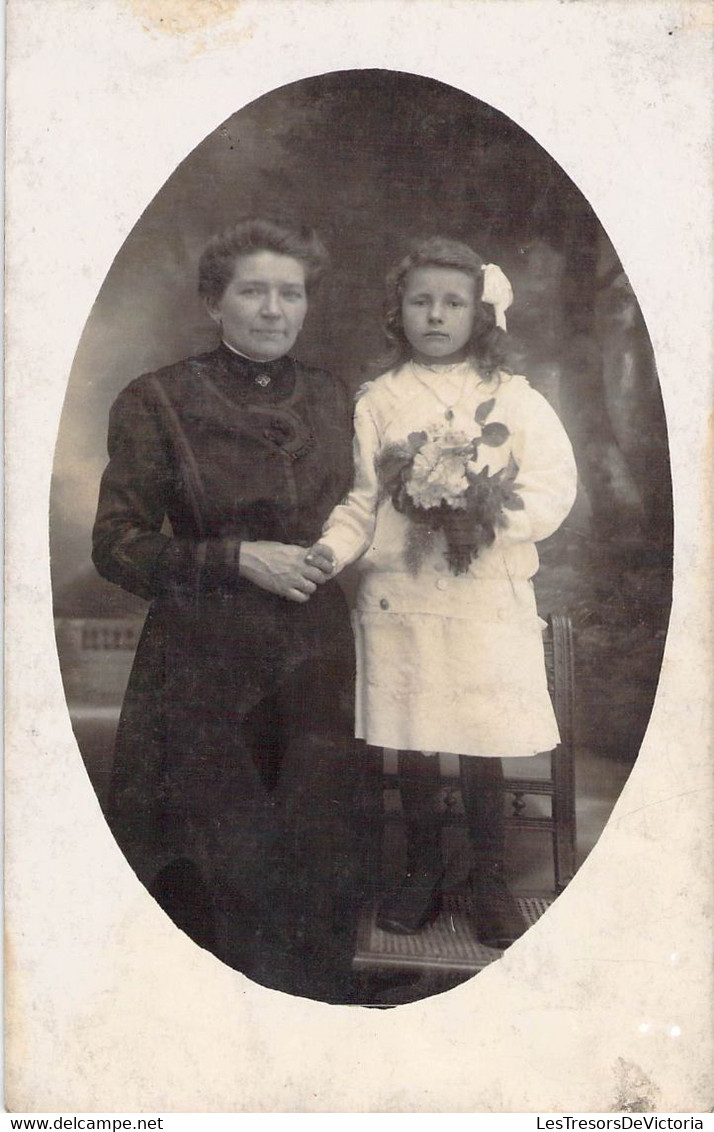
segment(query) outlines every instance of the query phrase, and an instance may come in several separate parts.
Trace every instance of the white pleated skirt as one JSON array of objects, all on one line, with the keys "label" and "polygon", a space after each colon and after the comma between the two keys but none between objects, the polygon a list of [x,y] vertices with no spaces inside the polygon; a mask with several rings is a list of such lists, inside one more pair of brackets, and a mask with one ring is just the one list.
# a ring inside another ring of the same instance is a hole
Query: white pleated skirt
[{"label": "white pleated skirt", "polygon": [[405,603],[379,596],[379,587],[371,586],[353,613],[357,658],[356,734],[371,745],[396,749],[434,751],[472,756],[524,757],[550,750],[559,742],[558,728],[547,686],[542,635],[544,623],[537,615],[531,582],[502,582],[469,580],[469,601],[456,616],[404,609]]}]

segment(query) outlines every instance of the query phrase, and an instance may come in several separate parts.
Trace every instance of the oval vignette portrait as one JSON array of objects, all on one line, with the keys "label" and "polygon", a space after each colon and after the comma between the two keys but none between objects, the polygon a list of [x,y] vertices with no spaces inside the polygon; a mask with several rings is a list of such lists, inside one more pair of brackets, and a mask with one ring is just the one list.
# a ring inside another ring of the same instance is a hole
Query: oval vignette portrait
[{"label": "oval vignette portrait", "polygon": [[270,92],[231,116],[190,153],[147,206],[110,267],[79,342],[60,423],[51,500],[51,555],[56,637],[68,709],[86,771],[113,835],[136,876],[180,931],[259,985],[329,1003],[391,1008],[449,990],[496,961],[550,907],[595,845],[638,755],[655,696],[671,604],[672,504],[666,425],[650,339],[624,268],[590,204],[552,157],[522,128],[485,102],[429,78],[382,70],[353,70],[312,77]]}]

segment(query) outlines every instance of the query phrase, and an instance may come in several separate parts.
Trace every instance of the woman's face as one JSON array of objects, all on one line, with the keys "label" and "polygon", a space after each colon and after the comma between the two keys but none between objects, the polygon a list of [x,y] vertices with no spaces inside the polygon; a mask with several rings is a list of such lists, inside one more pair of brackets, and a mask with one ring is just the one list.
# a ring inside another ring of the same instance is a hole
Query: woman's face
[{"label": "woman's face", "polygon": [[437,266],[425,266],[412,269],[407,276],[401,309],[404,332],[411,346],[416,360],[428,363],[450,363],[462,360],[473,329],[476,307],[475,282],[472,276],[457,269]]},{"label": "woman's face", "polygon": [[292,257],[265,250],[239,257],[236,261],[233,276],[220,300],[214,304],[208,304],[209,315],[220,325],[224,341],[239,352],[259,361],[275,360],[291,350],[301,329],[307,310],[307,301],[304,264]]}]

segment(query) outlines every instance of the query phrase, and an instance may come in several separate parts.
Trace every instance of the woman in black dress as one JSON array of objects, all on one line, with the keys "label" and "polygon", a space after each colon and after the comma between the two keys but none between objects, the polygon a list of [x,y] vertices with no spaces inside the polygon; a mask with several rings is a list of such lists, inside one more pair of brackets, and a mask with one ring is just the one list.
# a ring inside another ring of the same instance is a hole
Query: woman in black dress
[{"label": "woman in black dress", "polygon": [[342,591],[304,558],[332,508],[351,486],[350,407],[344,391],[328,373],[301,364],[291,353],[325,262],[325,251],[313,231],[250,218],[209,242],[199,265],[199,291],[222,336],[217,349],[138,378],[121,393],[110,412],[108,465],[103,476],[93,540],[93,560],[102,576],[151,602],[118,726],[108,819],[133,868],[177,923],[226,962],[267,986],[334,1002],[350,1001],[349,970],[358,908],[368,879],[372,789],[364,759],[355,758],[352,724],[353,640]]}]

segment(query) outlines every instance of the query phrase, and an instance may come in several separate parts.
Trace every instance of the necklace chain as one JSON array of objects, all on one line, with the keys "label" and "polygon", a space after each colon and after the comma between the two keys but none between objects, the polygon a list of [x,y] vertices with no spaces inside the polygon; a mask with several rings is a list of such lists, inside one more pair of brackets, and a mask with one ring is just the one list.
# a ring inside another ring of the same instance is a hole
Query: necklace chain
[{"label": "necklace chain", "polygon": [[[420,376],[415,365],[411,361],[410,366],[413,375],[421,385],[431,393],[445,408],[445,416],[448,421],[453,420],[454,414],[453,410],[464,397],[469,377],[469,370],[465,372],[458,394],[455,398],[447,400],[434,388]],[[441,372],[452,372],[464,363],[455,363],[449,366],[437,367],[423,366],[430,372],[437,374]]]}]

